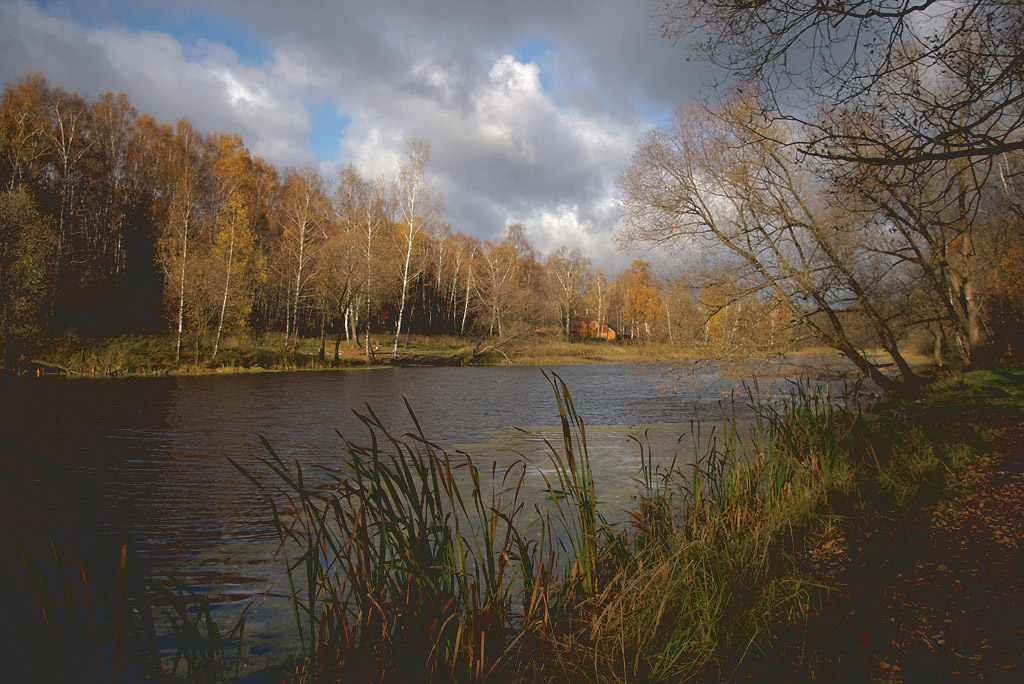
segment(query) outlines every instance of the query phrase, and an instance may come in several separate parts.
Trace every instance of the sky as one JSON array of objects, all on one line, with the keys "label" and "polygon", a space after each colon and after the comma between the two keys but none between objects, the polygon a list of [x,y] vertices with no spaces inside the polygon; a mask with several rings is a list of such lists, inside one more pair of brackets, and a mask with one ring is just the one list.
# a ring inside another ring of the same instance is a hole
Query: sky
[{"label": "sky", "polygon": [[643,133],[667,121],[679,103],[708,95],[706,67],[686,61],[686,48],[661,38],[654,0],[378,0],[364,2],[316,0],[0,0],[0,82],[11,83],[27,73],[41,72],[51,83],[93,98],[107,91],[126,93],[137,109],[165,122],[187,117],[203,131],[239,132],[250,150],[281,168],[312,163],[329,177],[351,162],[367,177],[392,177],[411,138],[419,137],[431,146],[428,178],[442,198],[443,218],[452,228],[483,239],[500,239],[508,223],[520,222],[541,254],[565,245],[582,250],[596,265],[612,272],[649,253],[621,253],[615,247],[614,230],[620,214],[616,183]]}]

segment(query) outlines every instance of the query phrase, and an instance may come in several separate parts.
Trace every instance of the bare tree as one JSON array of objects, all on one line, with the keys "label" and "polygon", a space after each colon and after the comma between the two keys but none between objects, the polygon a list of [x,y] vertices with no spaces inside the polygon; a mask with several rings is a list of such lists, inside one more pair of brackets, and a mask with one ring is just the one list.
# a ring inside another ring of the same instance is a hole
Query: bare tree
[{"label": "bare tree", "polygon": [[475,280],[478,301],[483,309],[484,318],[487,324],[489,333],[502,336],[516,297],[521,291],[522,269],[517,248],[508,241],[496,242],[487,241],[481,250],[478,274]]},{"label": "bare tree", "polygon": [[[1024,148],[1024,81],[1020,77],[1024,29],[1024,14],[1019,3],[1000,0],[967,0],[958,3],[935,0],[852,0],[848,2],[822,2],[818,0],[693,0],[659,3],[664,36],[686,41],[697,56],[723,68],[734,81],[755,85],[764,97],[765,113],[801,121],[806,135],[799,140],[802,151],[831,158],[889,166],[989,157]],[[887,124],[869,135],[847,126],[851,111],[885,118]]]},{"label": "bare tree", "polygon": [[[958,353],[969,366],[983,358],[991,341],[979,291],[994,260],[978,247],[986,243],[975,231],[983,205],[991,205],[995,173],[1006,187],[1020,167],[1007,161],[1024,149],[1024,5],[1002,0],[943,2],[936,0],[857,0],[841,3],[806,0],[768,0],[752,3],[739,0],[694,1],[659,5],[665,36],[686,41],[697,55],[723,68],[733,84],[756,95],[764,119],[796,123],[785,128],[788,138],[775,141],[797,147],[801,154],[831,162],[817,167],[817,173],[844,192],[849,203],[897,233],[894,250],[883,245],[876,257],[909,265],[921,278],[924,309],[918,315],[942,337],[948,332]],[[771,136],[767,127],[749,132]]]},{"label": "bare tree", "polygon": [[[782,124],[765,122],[747,100],[737,97],[715,112],[693,107],[680,109],[670,127],[653,132],[644,140],[621,180],[627,213],[626,234],[630,240],[664,244],[694,238],[707,248],[719,251],[733,270],[728,278],[735,298],[768,292],[789,304],[821,339],[851,360],[864,374],[886,389],[916,382],[916,376],[903,355],[898,337],[905,320],[905,308],[888,305],[894,293],[906,292],[910,278],[895,261],[883,259],[858,247],[861,243],[887,240],[887,232],[874,224],[857,224],[856,217],[839,211],[821,185],[796,158],[795,150],[784,143],[787,135]],[[850,325],[855,320],[866,320],[874,332],[874,341],[885,350],[898,371],[899,380],[892,379],[851,334]]]}]

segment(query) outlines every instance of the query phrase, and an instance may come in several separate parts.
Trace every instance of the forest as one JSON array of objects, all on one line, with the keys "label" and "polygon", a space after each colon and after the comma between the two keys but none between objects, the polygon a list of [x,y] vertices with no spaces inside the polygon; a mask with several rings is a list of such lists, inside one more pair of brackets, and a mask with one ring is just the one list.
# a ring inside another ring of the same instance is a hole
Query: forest
[{"label": "forest", "polygon": [[431,149],[425,141],[413,139],[393,177],[367,178],[351,165],[329,179],[314,167],[278,169],[250,152],[238,134],[199,131],[187,119],[165,124],[135,110],[126,95],[107,93],[92,100],[50,85],[42,75],[29,75],[5,88],[0,106],[0,232],[0,329],[4,342],[5,368],[16,364],[27,346],[41,336],[107,337],[127,333],[173,333],[176,361],[215,360],[225,337],[282,333],[286,348],[299,336],[320,338],[322,355],[345,344],[370,352],[370,335],[389,337],[388,354],[397,356],[403,333],[512,337],[544,332],[554,336],[683,341],[742,335],[741,317],[753,318],[758,300],[737,307],[729,322],[706,322],[697,311],[728,299],[712,288],[700,293],[685,277],[656,279],[650,263],[640,260],[610,279],[581,253],[564,247],[543,257],[530,245],[524,225],[508,225],[502,240],[481,241],[440,220],[441,198],[426,178]]}]

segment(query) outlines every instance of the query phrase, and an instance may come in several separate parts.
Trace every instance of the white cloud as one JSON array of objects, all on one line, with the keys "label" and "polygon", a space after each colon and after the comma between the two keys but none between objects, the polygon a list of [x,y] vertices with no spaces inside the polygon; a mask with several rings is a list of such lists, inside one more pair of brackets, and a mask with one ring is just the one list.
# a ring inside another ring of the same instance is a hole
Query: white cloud
[{"label": "white cloud", "polygon": [[[138,109],[163,120],[192,119],[201,129],[239,132],[253,151],[278,163],[300,163],[310,156],[304,137],[310,130],[310,120],[299,99],[287,85],[261,70],[241,65],[232,49],[205,41],[198,42],[190,60],[183,45],[171,35],[157,31],[132,31],[120,26],[93,28],[65,19],[48,16],[31,4],[20,2],[0,8],[0,41],[9,46],[2,54],[9,80],[31,71],[41,71],[55,84],[92,95],[110,90],[126,92]],[[38,46],[48,46],[45,55],[37,54]]]},{"label": "white cloud", "polygon": [[[202,129],[239,132],[251,149],[279,166],[301,164],[313,158],[306,138],[314,126],[305,102],[331,103],[349,120],[335,160],[319,161],[325,171],[352,160],[367,176],[392,175],[410,137],[424,137],[433,148],[429,176],[444,200],[445,217],[454,227],[484,239],[499,237],[508,221],[523,221],[538,248],[546,251],[564,244],[585,250],[597,264],[615,260],[610,233],[616,219],[615,178],[627,164],[635,140],[645,125],[638,111],[681,91],[678,50],[670,63],[665,57],[669,52],[652,34],[648,14],[618,0],[556,3],[527,0],[512,6],[466,4],[445,0],[429,8],[381,1],[355,10],[344,3],[324,3],[316,7],[249,0],[180,0],[168,25],[158,23],[172,11],[145,6],[139,15],[157,17],[147,31],[132,30],[109,19],[111,5],[105,14],[78,0],[67,0],[88,22],[23,2],[0,2],[0,72],[8,81],[30,71],[42,71],[53,83],[88,94],[124,90],[138,109],[166,121],[188,116]],[[198,18],[211,11],[257,33],[266,57],[243,64],[232,47],[209,37],[184,39],[173,28],[182,17]],[[541,38],[546,48],[532,60],[513,57],[517,45]]]}]

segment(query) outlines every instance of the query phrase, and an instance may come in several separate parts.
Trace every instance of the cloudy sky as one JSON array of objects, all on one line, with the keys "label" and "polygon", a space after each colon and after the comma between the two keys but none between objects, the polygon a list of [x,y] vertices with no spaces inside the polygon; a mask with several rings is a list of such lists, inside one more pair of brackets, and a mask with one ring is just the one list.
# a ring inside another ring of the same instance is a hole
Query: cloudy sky
[{"label": "cloudy sky", "polygon": [[329,174],[351,161],[367,176],[393,175],[399,158],[412,136],[426,139],[433,153],[427,175],[443,198],[444,218],[455,229],[486,239],[499,237],[508,223],[522,222],[535,246],[543,252],[564,244],[582,249],[599,266],[618,269],[633,257],[616,253],[611,235],[618,216],[615,179],[627,164],[639,135],[665,120],[682,100],[702,96],[707,75],[685,60],[685,49],[660,38],[654,0],[332,0],[0,0],[0,78],[6,84],[29,72],[42,72],[52,83],[93,97],[107,91],[125,92],[137,108],[167,122],[187,116],[203,130],[240,132],[250,150],[281,167],[312,162]]}]

